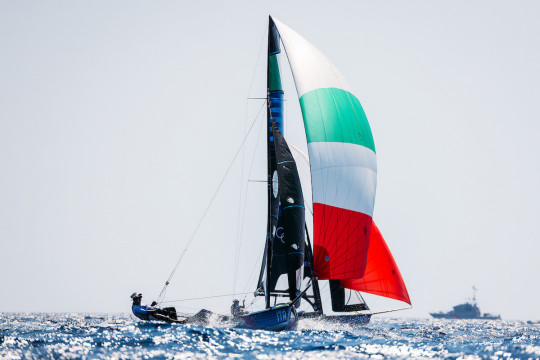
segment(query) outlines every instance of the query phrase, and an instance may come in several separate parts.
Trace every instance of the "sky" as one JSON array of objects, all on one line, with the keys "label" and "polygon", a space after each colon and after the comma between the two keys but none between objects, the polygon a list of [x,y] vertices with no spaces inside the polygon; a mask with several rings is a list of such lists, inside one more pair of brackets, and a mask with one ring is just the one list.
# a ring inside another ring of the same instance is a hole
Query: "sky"
[{"label": "sky", "polygon": [[[540,100],[540,4],[536,1],[271,1],[196,2],[192,1],[0,1],[0,274],[0,311],[45,312],[130,312],[130,293],[142,292],[148,302],[156,297],[195,229],[230,165],[229,170],[170,284],[166,299],[181,299],[253,291],[266,231],[265,186],[251,180],[265,179],[265,151],[258,113],[263,103],[246,98],[265,96],[264,53],[268,17],[270,13],[312,42],[337,66],[353,86],[371,124],[378,159],[378,181],[374,217],[395,258],[410,293],[414,308],[385,316],[426,318],[431,311],[446,310],[472,296],[472,285],[478,288],[477,298],[482,311],[501,314],[504,319],[539,320],[540,189],[540,118],[537,107]],[[292,141],[302,140],[296,91],[290,77],[286,82],[286,134]],[[232,296],[194,301],[185,306],[227,310]],[[373,308],[384,310],[384,301],[372,299]],[[253,125],[235,161],[231,163],[252,123]]]}]

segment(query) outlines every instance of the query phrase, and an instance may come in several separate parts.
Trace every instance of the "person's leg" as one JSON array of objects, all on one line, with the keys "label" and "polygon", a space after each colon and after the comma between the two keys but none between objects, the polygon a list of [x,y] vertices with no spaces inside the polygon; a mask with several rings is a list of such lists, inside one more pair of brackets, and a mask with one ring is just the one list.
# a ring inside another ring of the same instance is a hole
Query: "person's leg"
[{"label": "person's leg", "polygon": [[153,314],[153,315],[157,320],[164,321],[170,323],[176,323],[183,324],[187,322],[187,319],[180,320],[169,317],[168,314],[164,314],[163,311],[163,309],[160,309]]}]

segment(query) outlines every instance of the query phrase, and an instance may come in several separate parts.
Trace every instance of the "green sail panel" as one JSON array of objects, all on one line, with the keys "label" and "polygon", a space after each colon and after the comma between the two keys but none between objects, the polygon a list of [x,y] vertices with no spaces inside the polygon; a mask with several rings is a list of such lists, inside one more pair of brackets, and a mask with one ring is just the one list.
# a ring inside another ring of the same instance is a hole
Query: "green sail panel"
[{"label": "green sail panel", "polygon": [[324,88],[310,91],[299,98],[305,126],[306,134],[308,143],[315,142],[338,142],[355,144],[363,146],[375,152],[375,147],[371,130],[365,113],[359,101],[354,95],[347,91],[335,88]]}]

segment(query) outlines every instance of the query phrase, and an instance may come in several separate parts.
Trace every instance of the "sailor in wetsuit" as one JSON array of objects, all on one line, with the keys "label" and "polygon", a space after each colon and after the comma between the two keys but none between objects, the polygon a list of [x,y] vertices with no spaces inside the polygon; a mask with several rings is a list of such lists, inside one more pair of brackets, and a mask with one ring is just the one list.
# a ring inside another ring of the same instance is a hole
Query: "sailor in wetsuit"
[{"label": "sailor in wetsuit", "polygon": [[[177,320],[175,308],[167,308],[161,309],[156,307],[144,305],[141,303],[142,299],[142,294],[133,293],[131,296],[132,302],[132,311],[134,315],[138,318],[142,320],[156,320],[165,321],[171,323],[185,323],[187,320]],[[152,305],[156,305],[153,302]]]},{"label": "sailor in wetsuit", "polygon": [[248,314],[248,312],[243,310],[244,308],[245,310],[245,300],[243,301],[243,305],[241,306],[239,305],[239,301],[240,300],[236,299],[233,301],[233,305],[231,307],[231,313],[233,317],[237,317],[243,315]]}]

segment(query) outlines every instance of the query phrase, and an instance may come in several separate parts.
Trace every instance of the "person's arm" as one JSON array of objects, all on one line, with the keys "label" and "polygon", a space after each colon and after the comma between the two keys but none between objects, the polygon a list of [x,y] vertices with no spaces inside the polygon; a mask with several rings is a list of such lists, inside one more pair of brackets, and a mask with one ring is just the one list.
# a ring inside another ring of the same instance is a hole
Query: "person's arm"
[{"label": "person's arm", "polygon": [[148,313],[149,314],[150,314],[154,315],[156,312],[158,310],[150,306],[144,305],[145,306],[141,306],[141,309]]}]

